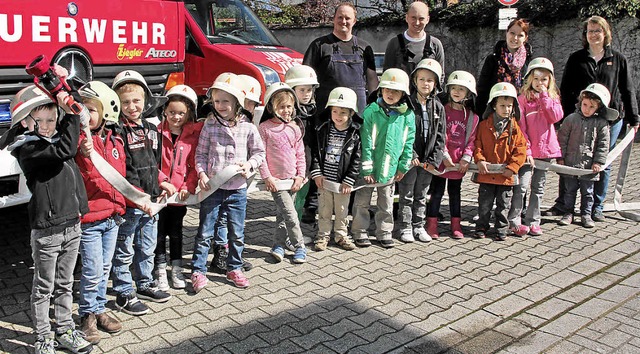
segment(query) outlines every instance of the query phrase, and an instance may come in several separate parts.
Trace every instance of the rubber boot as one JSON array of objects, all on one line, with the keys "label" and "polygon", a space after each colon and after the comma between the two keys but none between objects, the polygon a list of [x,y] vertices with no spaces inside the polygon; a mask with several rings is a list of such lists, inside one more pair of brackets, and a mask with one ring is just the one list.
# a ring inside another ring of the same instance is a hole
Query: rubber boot
[{"label": "rubber boot", "polygon": [[177,289],[183,289],[186,287],[184,275],[182,273],[183,269],[182,268],[182,260],[172,260],[171,263],[172,263],[171,274],[171,282],[174,288]]},{"label": "rubber boot", "polygon": [[427,221],[426,230],[429,235],[432,239],[437,239],[439,238],[438,229],[438,218],[436,217],[427,217]]},{"label": "rubber boot", "polygon": [[450,236],[454,239],[460,239],[464,238],[464,237],[460,223],[462,218],[458,217],[452,217],[451,222],[451,226],[452,236]]}]

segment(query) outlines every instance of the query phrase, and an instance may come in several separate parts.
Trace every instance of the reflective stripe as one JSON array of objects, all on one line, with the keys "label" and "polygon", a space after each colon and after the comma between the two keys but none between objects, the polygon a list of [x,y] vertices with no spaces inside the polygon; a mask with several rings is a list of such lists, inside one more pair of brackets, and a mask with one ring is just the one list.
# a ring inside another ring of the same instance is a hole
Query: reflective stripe
[{"label": "reflective stripe", "polygon": [[372,130],[372,150],[375,150],[376,145],[377,131],[377,126],[374,122]]}]

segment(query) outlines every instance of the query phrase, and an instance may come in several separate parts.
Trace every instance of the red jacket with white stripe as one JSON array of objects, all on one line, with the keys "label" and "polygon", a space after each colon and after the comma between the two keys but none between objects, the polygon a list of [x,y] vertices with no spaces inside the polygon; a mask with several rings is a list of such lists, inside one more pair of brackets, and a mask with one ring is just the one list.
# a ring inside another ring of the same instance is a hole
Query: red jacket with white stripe
[{"label": "red jacket with white stripe", "polygon": [[176,187],[177,191],[185,190],[194,195],[198,182],[198,174],[195,168],[195,151],[198,144],[200,132],[204,122],[186,122],[181,133],[174,143],[171,136],[171,132],[167,121],[165,119],[160,125],[160,129],[162,136],[162,143],[161,164],[160,169],[167,177],[168,181]]}]

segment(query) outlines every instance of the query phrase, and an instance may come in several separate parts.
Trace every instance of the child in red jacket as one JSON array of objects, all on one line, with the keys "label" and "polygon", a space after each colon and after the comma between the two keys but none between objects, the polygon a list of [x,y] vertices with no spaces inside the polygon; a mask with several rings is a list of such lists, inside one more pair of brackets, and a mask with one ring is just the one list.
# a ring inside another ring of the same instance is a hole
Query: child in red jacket
[{"label": "child in red jacket", "polygon": [[[163,109],[163,119],[159,129],[162,137],[162,157],[160,169],[166,175],[169,182],[174,185],[179,194],[179,199],[185,200],[190,194],[194,194],[198,182],[198,178],[195,168],[195,150],[203,123],[196,121],[197,95],[193,89],[185,85],[176,85],[166,93],[168,100]],[[169,255],[171,262],[171,283],[175,289],[185,289],[185,279],[182,273],[182,247],[183,239],[182,230],[183,220],[187,210],[185,205],[169,205],[160,211],[158,223],[157,245],[155,251],[155,275],[160,290],[169,290],[169,285],[167,277],[166,236],[169,236]]]}]

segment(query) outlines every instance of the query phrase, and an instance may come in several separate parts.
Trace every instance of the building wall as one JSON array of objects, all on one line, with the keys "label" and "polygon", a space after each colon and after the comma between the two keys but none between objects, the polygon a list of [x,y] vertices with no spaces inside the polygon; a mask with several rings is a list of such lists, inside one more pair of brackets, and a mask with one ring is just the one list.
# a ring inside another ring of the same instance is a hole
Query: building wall
[{"label": "building wall", "polygon": [[[465,70],[477,75],[485,58],[492,50],[497,40],[504,38],[504,32],[496,29],[474,29],[466,31],[451,30],[443,24],[429,24],[427,30],[443,42],[446,58],[445,70],[449,72],[456,70]],[[571,53],[581,48],[581,22],[576,20],[563,22],[551,27],[533,27],[529,34],[529,41],[532,46],[534,57],[543,56],[549,58],[554,64],[556,71],[556,79],[560,83],[566,61]],[[623,53],[627,58],[632,68],[637,97],[640,98],[640,44],[640,20],[635,18],[629,18],[613,23],[613,48]],[[320,36],[331,32],[332,28],[322,28],[274,30],[275,34],[284,45],[304,53],[310,42]],[[357,35],[370,43],[376,52],[384,52],[388,41],[407,28],[403,27],[387,27],[376,26],[365,28],[357,28]]]}]

